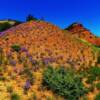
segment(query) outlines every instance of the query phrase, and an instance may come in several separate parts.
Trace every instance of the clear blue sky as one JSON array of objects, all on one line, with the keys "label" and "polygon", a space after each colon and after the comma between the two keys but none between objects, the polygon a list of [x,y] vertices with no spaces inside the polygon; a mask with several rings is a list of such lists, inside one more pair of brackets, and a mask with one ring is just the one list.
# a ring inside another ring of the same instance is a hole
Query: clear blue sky
[{"label": "clear blue sky", "polygon": [[57,25],[62,28],[66,27],[72,23],[75,22],[79,22],[84,24],[84,26],[91,30],[93,33],[99,36],[100,36],[100,0],[0,0],[0,19],[9,18],[21,20],[25,20],[25,18],[28,14],[32,14],[37,17],[39,17],[39,18],[43,16],[45,19],[46,20]]}]

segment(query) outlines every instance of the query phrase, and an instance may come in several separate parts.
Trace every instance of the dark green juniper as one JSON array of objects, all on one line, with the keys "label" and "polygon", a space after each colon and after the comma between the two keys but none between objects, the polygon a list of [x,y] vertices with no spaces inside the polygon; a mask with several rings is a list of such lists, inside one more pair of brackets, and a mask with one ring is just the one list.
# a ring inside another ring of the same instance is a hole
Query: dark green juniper
[{"label": "dark green juniper", "polygon": [[18,52],[22,49],[21,48],[19,44],[15,44],[10,47],[15,51]]}]

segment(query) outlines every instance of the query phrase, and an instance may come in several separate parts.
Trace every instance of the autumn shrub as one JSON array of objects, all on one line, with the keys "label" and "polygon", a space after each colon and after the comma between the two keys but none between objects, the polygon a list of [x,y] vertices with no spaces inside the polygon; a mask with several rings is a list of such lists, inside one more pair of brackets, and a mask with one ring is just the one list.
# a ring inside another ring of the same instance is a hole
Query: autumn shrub
[{"label": "autumn shrub", "polygon": [[87,89],[87,87],[86,89],[82,82],[80,75],[76,73],[76,72],[71,69],[66,69],[62,67],[58,68],[56,68],[48,67],[45,71],[43,75],[44,76],[43,79],[43,85],[47,87],[47,89],[49,89],[53,91],[55,93],[59,95],[64,97],[65,99],[72,100],[78,100],[82,95],[83,97],[85,93],[86,95]]},{"label": "autumn shrub", "polygon": [[50,96],[48,96],[47,95],[46,100],[54,100],[56,99]]},{"label": "autumn shrub", "polygon": [[15,51],[18,52],[22,49],[21,48],[19,44],[15,44],[10,47]]},{"label": "autumn shrub", "polygon": [[88,92],[93,92],[95,88],[95,85],[94,84],[90,84],[92,85],[88,88]]},{"label": "autumn shrub", "polygon": [[0,76],[0,81],[5,81],[6,79],[6,77],[2,76]]},{"label": "autumn shrub", "polygon": [[35,93],[33,91],[32,97],[30,97],[34,100],[37,100],[37,97]]},{"label": "autumn shrub", "polygon": [[0,75],[1,73],[0,77],[0,81],[5,81],[7,79],[5,78],[7,77],[3,76],[4,72],[4,70],[3,66],[0,66]]},{"label": "autumn shrub", "polygon": [[0,67],[0,73],[3,73],[4,71],[4,69],[1,65]]},{"label": "autumn shrub", "polygon": [[15,60],[9,59],[9,64],[13,66],[17,66],[16,65],[17,62]]},{"label": "autumn shrub", "polygon": [[13,91],[13,87],[11,86],[7,86],[7,91],[8,93],[12,93]]},{"label": "autumn shrub", "polygon": [[26,77],[27,75],[29,82],[30,80],[31,85],[33,85],[34,81],[34,76],[31,69],[27,67],[25,69],[24,67],[23,73]]}]

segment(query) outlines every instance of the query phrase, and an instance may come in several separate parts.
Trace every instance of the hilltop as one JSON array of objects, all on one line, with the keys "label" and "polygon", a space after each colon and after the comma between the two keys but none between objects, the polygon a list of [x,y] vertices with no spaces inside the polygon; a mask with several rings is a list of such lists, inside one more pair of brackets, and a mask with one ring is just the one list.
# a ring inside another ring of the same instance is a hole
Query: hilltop
[{"label": "hilltop", "polygon": [[[38,20],[34,21],[31,21],[20,24],[0,33],[0,70],[1,74],[0,79],[0,94],[1,100],[52,100],[50,99],[58,100],[62,100],[75,97],[74,98],[76,100],[80,98],[86,93],[86,90],[82,84],[81,81],[83,74],[79,76],[79,74],[76,74],[76,70],[77,71],[82,72],[80,71],[86,70],[90,68],[92,68],[92,66],[96,66],[100,63],[99,60],[100,60],[99,53],[100,49],[91,44],[85,42],[73,35],[71,35],[69,31],[65,31],[54,25],[50,23]],[[72,68],[75,72],[66,70],[68,68]],[[65,90],[65,88],[67,89],[69,90]],[[73,90],[74,92],[71,91]]]},{"label": "hilltop", "polygon": [[82,24],[78,23],[75,23],[71,24],[68,28],[64,29],[67,30],[73,34],[74,35],[89,42],[97,46],[100,46],[100,38],[95,36],[92,32],[83,26]]}]

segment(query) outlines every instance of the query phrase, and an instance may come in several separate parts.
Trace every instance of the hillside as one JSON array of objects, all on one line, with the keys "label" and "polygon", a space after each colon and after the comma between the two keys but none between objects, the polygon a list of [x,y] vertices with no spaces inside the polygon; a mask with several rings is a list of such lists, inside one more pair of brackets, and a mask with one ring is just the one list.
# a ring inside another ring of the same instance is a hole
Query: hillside
[{"label": "hillside", "polygon": [[23,22],[19,21],[10,19],[3,19],[5,20],[0,20],[0,32],[4,31],[14,26],[21,24]]},{"label": "hillside", "polygon": [[66,30],[70,31],[72,34],[82,39],[86,40],[91,43],[97,46],[100,46],[100,38],[95,36],[95,35],[90,32],[90,30],[89,30],[82,25],[83,24],[77,23],[73,23],[73,24],[69,26],[69,27],[64,30]]},{"label": "hillside", "polygon": [[[63,71],[65,70],[58,71],[57,69],[55,73],[53,69],[49,69],[48,68],[48,66],[52,66],[52,68],[60,68],[64,67],[65,69],[67,68],[71,68],[77,71],[81,70],[85,70],[91,67],[91,66],[95,66],[99,64],[99,49],[80,40],[76,37],[72,35],[70,35],[70,32],[67,32],[62,30],[58,27],[54,25],[47,22],[41,21],[31,21],[29,22],[23,23],[14,27],[11,28],[3,32],[1,32],[0,37],[0,76],[0,94],[1,100],[53,100],[63,100],[67,98],[72,98],[71,96],[62,90],[59,90],[60,87],[56,87],[55,85],[61,83],[61,88],[63,87],[63,89],[68,86],[67,85],[63,86],[62,85],[66,83],[68,79],[67,78],[69,77],[64,77],[63,75],[67,75],[68,74],[61,74],[66,72]],[[71,93],[76,96],[75,100],[77,100],[81,97],[84,92],[78,92],[77,88],[79,87],[78,84],[79,84],[80,80],[79,75],[72,76],[75,73],[71,74],[70,71],[69,72],[71,75],[69,78],[69,82],[68,83],[72,84],[72,82],[77,83],[77,87],[74,85],[76,90],[74,92],[79,94],[77,97],[76,94]],[[51,87],[47,88],[41,85],[44,79],[44,83],[51,85],[49,86]],[[80,85],[80,90],[80,91],[85,89],[81,87],[84,85]],[[74,77],[76,79],[74,80],[70,80],[70,79]],[[44,73],[46,68],[49,70],[45,71],[48,73]],[[59,75],[60,72],[61,73],[60,77],[59,77],[55,75]],[[58,96],[54,93],[58,91]],[[58,83],[54,81],[57,78]],[[66,94],[68,95],[67,96],[62,94],[63,91],[65,95]],[[57,77],[52,77],[52,74]],[[53,86],[56,88],[51,89],[52,87]],[[53,84],[52,85],[48,83],[50,82]],[[48,78],[51,78],[49,82]],[[63,84],[61,80],[65,82]],[[21,99],[19,99],[18,95],[19,95]],[[12,99],[13,97],[18,99]],[[46,78],[43,77],[44,74]],[[62,77],[66,79],[64,79],[60,78]],[[74,81],[78,80],[79,78],[79,81]],[[57,88],[58,90],[55,89]],[[52,98],[54,99],[49,99]]]},{"label": "hillside", "polygon": [[[87,67],[89,64],[89,62],[92,62],[91,65],[95,65],[96,63],[96,58],[93,53],[93,49],[90,46],[86,45],[78,40],[78,39],[70,35],[66,35],[62,30],[55,26],[46,22],[38,21],[40,22],[32,21],[34,22],[29,22],[22,24],[19,25],[6,31],[1,33],[0,44],[0,46],[8,52],[12,51],[11,50],[11,46],[16,45],[20,45],[21,48],[24,48],[28,50],[29,54],[30,54],[35,57],[33,58],[40,61],[47,58],[51,59],[50,58],[55,59],[54,63],[55,62],[63,64],[66,64],[67,62],[73,62],[72,66],[73,65],[77,64],[77,60],[78,62],[78,64],[82,66],[84,64],[86,64]],[[70,61],[69,60],[70,58]]]}]

